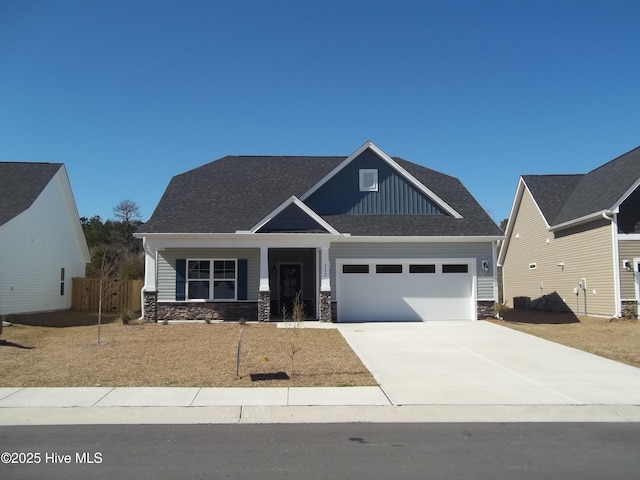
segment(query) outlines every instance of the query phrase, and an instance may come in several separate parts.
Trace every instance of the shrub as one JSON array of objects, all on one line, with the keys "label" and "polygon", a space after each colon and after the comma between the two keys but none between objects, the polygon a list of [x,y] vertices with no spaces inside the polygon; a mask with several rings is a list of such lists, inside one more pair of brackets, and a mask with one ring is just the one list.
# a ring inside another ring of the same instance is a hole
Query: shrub
[{"label": "shrub", "polygon": [[493,307],[493,314],[498,318],[503,318],[501,317],[511,309],[505,304],[503,303],[495,303]]},{"label": "shrub", "polygon": [[137,313],[132,311],[133,310],[124,310],[119,313],[118,317],[118,321],[119,321],[124,325],[126,325],[133,320],[137,319],[139,317]]}]

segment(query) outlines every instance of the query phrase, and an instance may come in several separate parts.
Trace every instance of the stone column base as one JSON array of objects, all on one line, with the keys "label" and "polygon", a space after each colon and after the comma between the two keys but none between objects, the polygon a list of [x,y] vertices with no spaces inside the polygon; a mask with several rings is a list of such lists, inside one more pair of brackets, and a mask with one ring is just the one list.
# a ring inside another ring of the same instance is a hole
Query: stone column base
[{"label": "stone column base", "polygon": [[494,301],[477,301],[477,318],[480,319],[490,318],[493,317],[493,313]]},{"label": "stone column base", "polygon": [[320,291],[320,304],[319,321],[324,322],[332,322],[332,315],[331,292],[329,291]]},{"label": "stone column base", "polygon": [[270,317],[270,291],[258,291],[258,322],[269,322],[271,318]]},{"label": "stone column base", "polygon": [[145,291],[143,294],[143,299],[144,305],[143,304],[144,317],[145,322],[157,322],[157,299],[158,295],[157,292]]}]

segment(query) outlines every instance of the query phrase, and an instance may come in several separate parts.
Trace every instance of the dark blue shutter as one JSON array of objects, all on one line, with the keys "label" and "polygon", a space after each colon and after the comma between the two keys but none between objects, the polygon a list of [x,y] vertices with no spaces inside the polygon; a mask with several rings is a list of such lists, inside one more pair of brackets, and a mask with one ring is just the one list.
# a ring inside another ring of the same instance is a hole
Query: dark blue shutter
[{"label": "dark blue shutter", "polygon": [[248,263],[247,259],[238,259],[237,263],[238,267],[237,278],[237,300],[247,300],[248,298],[247,292],[248,276]]},{"label": "dark blue shutter", "polygon": [[186,259],[176,259],[176,290],[175,295],[176,297],[176,301],[182,301],[186,300]]}]

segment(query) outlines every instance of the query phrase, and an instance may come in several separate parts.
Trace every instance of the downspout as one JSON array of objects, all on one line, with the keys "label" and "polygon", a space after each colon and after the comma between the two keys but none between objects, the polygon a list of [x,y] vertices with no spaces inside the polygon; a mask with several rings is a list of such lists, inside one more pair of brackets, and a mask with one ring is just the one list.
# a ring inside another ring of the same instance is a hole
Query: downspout
[{"label": "downspout", "polygon": [[497,304],[501,303],[500,298],[501,297],[500,284],[498,270],[498,253],[501,246],[502,240],[495,240],[495,246],[493,252],[492,265],[494,277],[493,281],[494,285],[494,300]]},{"label": "downspout", "polygon": [[613,267],[614,277],[614,294],[615,310],[614,317],[618,319],[621,315],[621,299],[620,268],[619,248],[617,219],[617,213],[606,211],[602,213],[603,218],[611,222],[612,230]]}]

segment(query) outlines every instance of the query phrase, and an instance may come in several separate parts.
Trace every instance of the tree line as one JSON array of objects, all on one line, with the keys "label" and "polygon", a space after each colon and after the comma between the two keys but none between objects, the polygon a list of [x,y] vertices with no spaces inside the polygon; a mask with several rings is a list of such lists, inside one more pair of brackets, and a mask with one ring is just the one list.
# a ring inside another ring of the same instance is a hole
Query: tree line
[{"label": "tree line", "polygon": [[[136,202],[127,199],[120,202],[113,208],[113,219],[103,220],[98,214],[90,218],[84,217],[79,218],[91,255],[91,261],[86,270],[86,278],[100,278],[106,275],[110,278],[122,280],[133,279],[142,279],[144,275],[144,260],[142,240],[133,237],[133,233],[142,225],[140,209]],[[109,271],[105,272],[105,266],[108,266]]]}]

